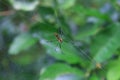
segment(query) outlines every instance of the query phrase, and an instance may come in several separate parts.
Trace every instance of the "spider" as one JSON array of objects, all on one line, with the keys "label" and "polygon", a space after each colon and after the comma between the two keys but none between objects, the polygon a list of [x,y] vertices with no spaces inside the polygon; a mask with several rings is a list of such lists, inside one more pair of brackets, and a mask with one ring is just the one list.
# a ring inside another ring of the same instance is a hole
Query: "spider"
[{"label": "spider", "polygon": [[58,30],[58,33],[55,32],[54,35],[57,40],[58,44],[56,48],[56,51],[61,51],[61,53],[63,53],[61,49],[61,47],[62,43],[66,40],[63,39],[63,32],[60,27]]},{"label": "spider", "polygon": [[62,43],[63,41],[63,40],[59,35],[58,33],[55,33],[55,36],[59,43]]}]

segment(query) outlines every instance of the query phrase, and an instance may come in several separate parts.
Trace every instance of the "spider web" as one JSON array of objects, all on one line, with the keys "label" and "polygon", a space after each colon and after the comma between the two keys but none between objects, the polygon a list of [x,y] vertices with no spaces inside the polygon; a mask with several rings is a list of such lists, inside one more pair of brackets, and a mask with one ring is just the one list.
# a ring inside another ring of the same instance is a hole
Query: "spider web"
[{"label": "spider web", "polygon": [[[11,16],[12,11],[10,10],[16,11],[14,12],[18,12],[11,7],[9,6],[12,6],[8,3],[9,4],[4,3],[7,1],[3,2],[2,0],[0,2],[2,3],[0,4],[3,4],[3,7],[8,10],[4,12],[5,11],[1,12],[1,15],[6,16],[4,15]],[[55,10],[56,23],[58,24],[55,24],[59,27],[61,27],[62,26],[60,21],[58,17],[58,14],[57,9],[53,9]],[[87,55],[86,52],[79,48],[82,53],[86,56],[92,61],[93,61],[92,58],[89,58],[91,57]],[[24,13],[18,11],[19,13],[25,17],[24,19],[23,17],[23,21],[26,17],[30,17],[26,15],[24,15]],[[39,13],[36,11],[31,11],[30,13],[34,14],[32,15],[37,15]],[[68,41],[70,41],[69,39]],[[6,13],[6,14],[5,15],[5,13]],[[12,14],[12,16],[13,16],[13,15]],[[61,36],[61,33],[60,34]],[[74,44],[73,43],[73,45],[74,45]]]},{"label": "spider web", "polygon": [[[31,19],[31,22],[34,23],[35,23],[37,17],[35,16],[37,16],[39,12],[35,10],[33,11],[31,11],[27,12],[31,14],[29,15],[28,15],[24,13],[23,13],[20,11],[14,10],[10,4],[6,3],[2,0],[0,0],[0,5],[3,5],[1,6],[5,9],[4,10],[0,10],[0,16],[9,17],[14,17],[16,12],[17,13],[18,13],[22,16],[24,17],[22,19],[24,23],[25,18]],[[78,46],[76,46],[74,42],[77,42],[75,40],[71,40],[69,37],[65,39],[68,43],[69,44],[71,44],[81,53],[76,55],[83,56],[87,57],[84,59],[87,60],[91,63],[92,62],[95,66],[96,64],[96,63],[92,58],[86,51],[82,49]],[[58,26],[58,28],[62,28],[60,27],[63,26],[61,22],[61,20],[60,22],[58,15],[59,17],[58,11],[59,10],[55,9],[54,8],[55,14],[54,16],[56,21],[56,26]],[[25,70],[21,67],[16,66],[18,65],[13,65],[18,67],[15,68],[18,68],[13,71],[17,70],[19,73],[19,71],[23,73],[24,71]],[[63,33],[59,33],[62,38],[61,34],[62,35],[65,37],[66,37],[68,36],[64,34],[64,29],[63,31],[62,29]],[[103,67],[101,68],[104,72],[105,71]],[[39,20],[37,19],[37,21],[41,21]],[[29,68],[28,71],[29,73]],[[20,72],[19,74],[21,74]]]}]

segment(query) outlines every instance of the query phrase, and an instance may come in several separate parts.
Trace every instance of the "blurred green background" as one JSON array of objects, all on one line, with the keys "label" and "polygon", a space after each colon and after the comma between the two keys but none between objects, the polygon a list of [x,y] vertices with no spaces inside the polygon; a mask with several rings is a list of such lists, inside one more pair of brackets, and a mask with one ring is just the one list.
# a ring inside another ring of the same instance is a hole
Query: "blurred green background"
[{"label": "blurred green background", "polygon": [[0,0],[0,80],[120,80],[120,22],[120,0]]}]

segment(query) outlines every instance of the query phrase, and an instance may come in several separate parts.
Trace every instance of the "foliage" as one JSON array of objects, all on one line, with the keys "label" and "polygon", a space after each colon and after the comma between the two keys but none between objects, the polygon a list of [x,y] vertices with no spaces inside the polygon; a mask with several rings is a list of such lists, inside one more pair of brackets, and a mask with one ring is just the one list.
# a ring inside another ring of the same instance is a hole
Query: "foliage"
[{"label": "foliage", "polygon": [[120,43],[119,45],[120,38],[119,33],[120,35],[120,14],[119,16],[120,8],[120,0],[1,0],[0,3],[0,66],[0,80],[58,80],[120,80],[120,63],[119,65],[120,59]]}]

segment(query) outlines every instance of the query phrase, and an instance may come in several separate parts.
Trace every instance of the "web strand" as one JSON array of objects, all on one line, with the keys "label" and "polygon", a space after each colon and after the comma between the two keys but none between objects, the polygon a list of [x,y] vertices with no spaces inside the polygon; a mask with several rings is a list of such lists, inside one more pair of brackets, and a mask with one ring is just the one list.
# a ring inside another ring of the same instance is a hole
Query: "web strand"
[{"label": "web strand", "polygon": [[[96,61],[93,59],[91,59],[93,58],[88,55],[87,54],[85,51],[80,48],[74,46],[73,42],[74,42],[74,39],[73,41],[70,39],[66,41],[72,43],[73,46],[79,50],[82,54],[82,55],[87,57],[89,62],[93,63],[95,65],[96,65]],[[55,16],[57,19],[56,20],[59,27],[61,28],[62,24],[59,19],[58,16],[58,12],[57,14],[58,7],[56,5],[54,9],[55,9]],[[105,72],[104,68],[101,66],[101,69]],[[66,34],[65,37],[67,36]],[[56,3],[57,3],[57,2],[56,1]],[[61,29],[61,31],[62,31],[62,30]],[[61,36],[61,33],[60,34]],[[63,35],[64,35],[64,34],[63,33]],[[63,41],[64,41],[64,40],[63,39]],[[90,60],[91,61],[89,61],[89,60]]]},{"label": "web strand", "polygon": [[[54,12],[55,12],[55,15],[54,15],[56,19],[56,25],[58,28],[61,28],[62,24],[58,17],[60,16],[58,15],[58,8],[54,7]],[[96,61],[95,61],[89,55],[87,55],[87,53],[85,51],[80,48],[77,47],[74,47],[77,48],[77,50],[79,50],[81,53],[82,54],[88,58],[89,59],[88,61],[89,61],[93,63],[96,65]],[[6,3],[4,3],[0,0],[0,2],[1,2],[6,5],[7,7],[10,7]],[[61,44],[59,45],[60,49],[62,47]],[[36,12],[33,11],[33,14],[36,14]],[[19,12],[21,15],[24,15],[21,12]],[[68,40],[68,42],[71,42],[71,39]],[[102,70],[104,71],[104,68],[102,67]],[[72,43],[73,46],[75,45]],[[25,18],[26,16],[24,16]],[[39,20],[37,20],[38,22]],[[61,32],[60,34],[62,34]],[[63,55],[65,55],[63,54]],[[12,8],[11,8],[12,9]],[[3,13],[2,13],[3,14]],[[74,41],[73,41],[74,42]]]}]

